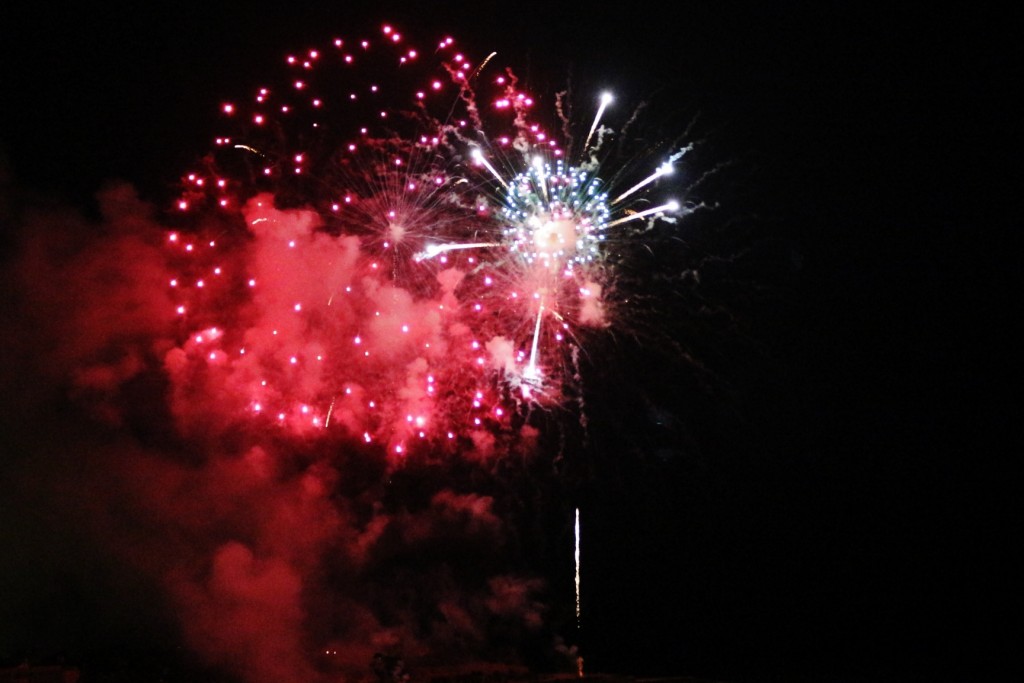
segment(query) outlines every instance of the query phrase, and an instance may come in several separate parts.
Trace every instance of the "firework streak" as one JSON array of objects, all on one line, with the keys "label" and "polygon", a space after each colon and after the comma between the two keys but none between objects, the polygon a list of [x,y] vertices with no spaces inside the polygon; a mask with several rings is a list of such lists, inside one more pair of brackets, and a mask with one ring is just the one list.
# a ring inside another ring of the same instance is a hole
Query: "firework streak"
[{"label": "firework streak", "polygon": [[[222,104],[224,131],[200,169],[187,175],[178,205],[182,228],[167,235],[166,250],[177,276],[168,282],[180,324],[180,344],[167,360],[176,392],[215,397],[238,425],[252,420],[288,435],[328,430],[378,445],[399,460],[415,449],[455,450],[463,440],[520,428],[531,409],[563,404],[574,374],[574,352],[593,334],[615,324],[615,251],[655,223],[684,213],[662,186],[686,148],[673,148],[624,168],[602,168],[609,131],[601,122],[611,96],[598,97],[577,137],[561,97],[541,116],[539,103],[494,56],[472,60],[448,37],[421,51],[388,25],[370,40],[336,39],[324,49],[288,56],[280,84],[257,89],[249,98]],[[177,415],[184,425],[206,419],[198,407]],[[556,133],[542,122],[554,118]]]}]

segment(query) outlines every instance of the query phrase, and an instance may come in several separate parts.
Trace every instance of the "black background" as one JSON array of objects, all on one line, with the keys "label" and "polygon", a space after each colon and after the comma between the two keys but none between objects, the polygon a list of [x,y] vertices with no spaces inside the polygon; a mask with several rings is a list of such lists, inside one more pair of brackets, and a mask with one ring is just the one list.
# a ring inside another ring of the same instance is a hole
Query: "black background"
[{"label": "black background", "polygon": [[[8,190],[7,222],[30,196],[90,210],[93,195],[108,179],[127,179],[152,201],[167,201],[179,173],[205,148],[217,102],[257,81],[285,51],[387,19],[427,36],[449,30],[480,51],[497,50],[538,78],[574,69],[635,96],[668,90],[711,131],[706,156],[736,163],[734,208],[772,248],[766,279],[775,292],[763,309],[746,311],[755,348],[717,364],[735,393],[738,416],[666,372],[659,408],[638,408],[634,414],[592,416],[593,474],[584,488],[584,654],[594,670],[755,680],[971,680],[983,673],[1004,673],[1005,623],[1017,621],[1008,566],[1016,531],[1010,508],[1020,409],[1012,329],[1020,310],[1010,207],[1018,203],[1020,176],[1009,132],[1014,115],[1007,18],[968,12],[920,13],[888,7],[750,7],[729,3],[622,3],[444,3],[430,11],[394,4],[181,3],[140,6],[115,2],[71,7],[6,5],[0,12],[0,146]],[[0,657],[11,658],[23,649],[46,655],[69,647],[58,642],[0,642]],[[47,591],[4,576],[3,591]],[[11,533],[10,552],[28,552]]]}]

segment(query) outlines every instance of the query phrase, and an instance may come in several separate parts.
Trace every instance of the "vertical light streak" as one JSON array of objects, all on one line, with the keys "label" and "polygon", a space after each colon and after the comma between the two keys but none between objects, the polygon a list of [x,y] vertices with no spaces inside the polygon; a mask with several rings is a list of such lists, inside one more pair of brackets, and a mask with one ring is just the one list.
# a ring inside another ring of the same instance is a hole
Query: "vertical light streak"
[{"label": "vertical light streak", "polygon": [[327,412],[324,424],[325,430],[329,426],[332,413],[333,413],[333,409],[335,405],[336,397],[331,400],[330,406]]},{"label": "vertical light streak", "polygon": [[580,597],[580,513],[579,508],[575,508],[575,524],[574,528],[575,542],[574,550],[575,572],[574,580],[575,584],[575,609],[578,629],[580,625],[581,606]]},{"label": "vertical light streak", "polygon": [[543,161],[539,156],[534,158],[533,163],[539,181],[539,185],[543,195],[545,204],[551,201],[548,195],[547,181]]},{"label": "vertical light streak", "polygon": [[535,326],[531,349],[531,353],[529,363],[525,374],[528,379],[536,379],[537,375],[537,360],[541,322],[544,309],[543,299],[539,308]]}]

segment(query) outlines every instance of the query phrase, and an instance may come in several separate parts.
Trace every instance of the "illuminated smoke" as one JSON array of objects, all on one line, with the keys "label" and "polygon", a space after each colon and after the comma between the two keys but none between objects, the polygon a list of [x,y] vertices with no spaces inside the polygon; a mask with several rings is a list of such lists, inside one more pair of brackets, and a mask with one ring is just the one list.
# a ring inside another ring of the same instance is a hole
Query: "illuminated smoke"
[{"label": "illuminated smoke", "polygon": [[[225,129],[199,170],[188,173],[172,216],[155,211],[125,186],[111,186],[100,196],[100,224],[53,213],[29,218],[13,281],[21,298],[16,323],[32,334],[6,342],[15,358],[35,354],[43,387],[66,392],[83,427],[78,448],[84,471],[68,477],[70,496],[117,558],[160,584],[190,648],[207,661],[253,683],[365,675],[374,652],[392,652],[426,664],[517,660],[520,642],[544,636],[551,595],[529,568],[518,497],[531,486],[530,460],[542,457],[538,414],[564,404],[576,377],[575,358],[589,337],[618,324],[617,249],[661,221],[686,214],[660,184],[684,151],[670,148],[628,170],[601,167],[605,97],[580,149],[555,136],[511,71],[467,57],[449,37],[423,51],[388,26],[371,39],[338,39],[326,48],[288,57],[285,82],[221,107]],[[576,615],[579,619],[579,535],[576,515]]]},{"label": "illuminated smoke", "polygon": [[[182,270],[169,284],[182,323],[196,341],[181,360],[181,371],[234,377],[236,414],[276,423],[285,431],[335,428],[386,447],[397,458],[417,448],[435,449],[479,429],[507,429],[534,406],[559,404],[573,380],[572,356],[593,332],[614,324],[616,259],[624,241],[639,240],[654,222],[689,213],[660,186],[690,147],[669,148],[626,169],[598,165],[609,130],[599,126],[612,97],[593,98],[597,113],[579,150],[563,132],[573,127],[554,112],[536,112],[539,100],[491,55],[478,65],[449,36],[422,50],[390,25],[373,38],[336,39],[326,49],[286,56],[285,76],[222,108],[225,128],[202,170],[187,174],[178,207],[194,227],[168,235],[168,247]],[[250,303],[264,319],[229,320]],[[222,239],[195,228],[213,220]],[[228,317],[215,303],[233,297]],[[305,278],[318,286],[302,290]]]}]

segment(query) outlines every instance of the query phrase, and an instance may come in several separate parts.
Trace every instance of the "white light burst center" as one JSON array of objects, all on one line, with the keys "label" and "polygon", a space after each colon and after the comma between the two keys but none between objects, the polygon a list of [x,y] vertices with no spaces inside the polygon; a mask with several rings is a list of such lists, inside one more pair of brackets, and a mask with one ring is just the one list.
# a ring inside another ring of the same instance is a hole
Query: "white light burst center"
[{"label": "white light burst center", "polygon": [[538,159],[527,169],[517,175],[508,184],[503,213],[508,225],[503,230],[513,252],[521,256],[528,264],[541,263],[555,270],[589,262],[597,257],[603,229],[607,226],[609,211],[607,193],[603,191],[601,181],[580,168],[565,165],[560,159],[553,166]]}]

